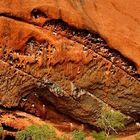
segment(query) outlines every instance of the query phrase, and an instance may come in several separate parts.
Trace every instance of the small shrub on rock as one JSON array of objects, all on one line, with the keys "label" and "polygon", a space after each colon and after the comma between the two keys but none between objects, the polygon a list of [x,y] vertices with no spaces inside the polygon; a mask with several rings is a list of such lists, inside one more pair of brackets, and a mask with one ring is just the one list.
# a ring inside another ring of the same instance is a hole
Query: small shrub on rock
[{"label": "small shrub on rock", "polygon": [[[97,135],[98,136],[103,139],[98,139],[101,140],[108,140],[115,139],[111,136],[109,136],[110,132],[115,131],[113,132],[117,133],[117,131],[123,128],[124,128],[124,126],[125,116],[119,111],[115,111],[109,107],[108,106],[104,106],[101,111],[101,115],[99,119],[97,121],[97,125],[105,131],[103,132],[105,133],[102,132]],[[105,137],[105,139],[104,138],[104,134],[107,135]]]},{"label": "small shrub on rock", "polygon": [[102,131],[98,133],[95,131],[94,132],[93,130],[92,135],[95,140],[116,140],[115,137],[111,136],[109,136],[107,137],[105,132],[103,131]]},{"label": "small shrub on rock", "polygon": [[140,132],[138,132],[135,137],[136,140],[140,140]]},{"label": "small shrub on rock", "polygon": [[86,140],[86,137],[84,132],[75,130],[74,132],[73,130],[72,136],[72,140]]},{"label": "small shrub on rock", "polygon": [[103,128],[106,134],[109,135],[110,132],[113,131],[117,133],[117,130],[119,130],[123,128],[124,128],[124,122],[125,118],[123,114],[119,111],[115,111],[110,108],[111,107],[106,106],[105,105],[102,109],[100,118],[97,120],[97,125],[101,128]]},{"label": "small shrub on rock", "polygon": [[56,140],[56,134],[54,129],[46,125],[41,125],[43,126],[39,125],[33,125],[26,128],[27,129],[17,132],[16,136],[16,140],[24,140],[28,139],[35,140]]}]

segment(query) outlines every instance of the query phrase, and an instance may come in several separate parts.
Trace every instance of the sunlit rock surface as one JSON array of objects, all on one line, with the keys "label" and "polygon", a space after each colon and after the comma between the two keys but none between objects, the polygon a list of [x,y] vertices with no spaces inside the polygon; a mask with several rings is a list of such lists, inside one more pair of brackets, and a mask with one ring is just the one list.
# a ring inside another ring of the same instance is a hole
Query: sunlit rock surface
[{"label": "sunlit rock surface", "polygon": [[[131,60],[136,63],[138,69],[139,69],[140,63],[139,59],[140,53],[140,8],[140,4],[139,0],[132,1],[130,0],[103,0],[105,1],[99,0],[68,0],[42,0],[38,1],[26,0],[18,1],[20,0],[0,0],[0,14],[6,14],[10,16],[18,17],[18,18],[29,22],[44,25],[45,21],[51,18],[60,18],[67,22],[71,25],[73,25],[79,28],[89,29],[91,31],[95,31],[101,34],[101,36],[105,38],[111,48],[113,48],[121,52],[125,56]],[[35,18],[31,15],[36,12],[37,9],[41,15],[39,18],[36,14]]]}]

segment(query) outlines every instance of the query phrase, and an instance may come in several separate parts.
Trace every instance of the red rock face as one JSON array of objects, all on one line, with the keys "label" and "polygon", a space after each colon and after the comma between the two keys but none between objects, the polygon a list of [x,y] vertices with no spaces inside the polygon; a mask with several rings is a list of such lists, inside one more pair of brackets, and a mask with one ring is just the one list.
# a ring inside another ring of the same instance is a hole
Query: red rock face
[{"label": "red rock face", "polygon": [[[0,95],[1,105],[8,107],[17,107],[20,103],[21,107],[25,107],[21,102],[22,99],[33,92],[45,100],[47,100],[55,105],[57,109],[81,121],[92,125],[96,125],[96,120],[100,117],[101,109],[104,105],[108,105],[112,108],[120,111],[124,114],[137,119],[140,113],[140,81],[138,71],[133,63],[126,59],[126,57],[133,60],[138,69],[139,63],[139,55],[138,40],[139,36],[137,34],[136,39],[128,38],[128,31],[134,36],[139,31],[128,27],[133,24],[137,28],[140,26],[135,24],[134,18],[125,12],[129,10],[122,9],[124,2],[112,1],[107,0],[103,3],[101,0],[91,1],[65,1],[61,0],[57,2],[53,1],[40,0],[39,2],[27,0],[17,1],[8,0],[6,2],[2,0],[0,3],[0,47],[0,85],[1,97]],[[135,48],[135,55],[131,52],[132,48]],[[77,28],[87,29],[90,31],[84,30],[79,30]],[[116,17],[120,17],[120,22],[115,22],[119,19]],[[130,5],[128,0],[128,9]],[[135,2],[133,7],[137,6]],[[101,38],[99,34],[106,39]],[[111,48],[116,49],[117,51],[110,49]],[[68,24],[64,23],[65,20]],[[19,82],[16,83],[18,78]],[[137,22],[139,20],[135,18]],[[72,25],[76,27],[68,26]],[[98,32],[98,34],[92,31]],[[7,83],[13,83],[10,85]],[[9,94],[11,97],[9,100]],[[63,20],[58,20],[60,18]]]},{"label": "red rock face", "polygon": [[[77,1],[69,0],[71,1],[59,0],[60,1],[52,0],[48,0],[32,1],[28,0],[18,1],[9,0],[5,2],[5,0],[0,0],[0,8],[1,14],[8,14],[6,15],[17,17],[28,22],[43,25],[45,21],[51,18],[56,18],[56,19],[60,18],[62,19],[71,25],[73,25],[79,28],[84,28],[100,33],[101,36],[105,38],[111,48],[115,49],[122,53],[126,57],[133,61],[136,65],[139,71],[140,62],[139,60],[140,52],[140,24],[139,26],[140,20],[140,9],[139,4],[140,6],[139,0],[135,0],[133,3],[131,0],[120,0],[122,1],[114,0],[94,0],[96,1],[88,0]],[[39,12],[40,16],[37,15]],[[35,14],[35,16],[32,15]]]}]

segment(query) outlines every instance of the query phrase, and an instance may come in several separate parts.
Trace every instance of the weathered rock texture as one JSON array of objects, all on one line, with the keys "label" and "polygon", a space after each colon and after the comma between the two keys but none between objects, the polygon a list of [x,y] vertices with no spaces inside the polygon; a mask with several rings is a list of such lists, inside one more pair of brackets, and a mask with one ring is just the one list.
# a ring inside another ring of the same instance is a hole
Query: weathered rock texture
[{"label": "weathered rock texture", "polygon": [[[70,24],[80,28],[85,28],[94,31],[99,32],[106,40],[109,44],[109,46],[121,52],[125,56],[136,63],[138,69],[139,69],[140,63],[139,59],[140,59],[140,32],[140,4],[139,0],[132,1],[130,0],[92,0],[42,0],[38,1],[26,0],[18,1],[20,0],[0,0],[0,10],[1,14],[7,14],[8,16],[12,16],[27,21],[31,23],[43,25],[47,19],[53,18],[57,19],[61,18]],[[33,14],[38,12],[42,15],[39,17],[36,15],[34,19]]]},{"label": "weathered rock texture", "polygon": [[[81,121],[92,125],[96,125],[96,121],[100,116],[101,110],[103,106],[108,105],[115,110],[119,110],[124,114],[132,117],[135,119],[139,118],[140,112],[140,85],[138,72],[134,64],[125,58],[126,57],[132,60],[139,69],[139,17],[134,19],[129,10],[126,10],[123,5],[125,1],[119,1],[109,0],[103,1],[99,0],[93,1],[89,0],[85,1],[66,1],[62,0],[56,1],[43,0],[37,1],[25,0],[21,1],[3,0],[0,3],[0,84],[0,95],[1,105],[8,107],[16,107],[19,105],[23,108],[27,109],[26,104],[21,101],[26,101],[26,96],[32,93],[40,99],[43,103],[47,100],[56,106],[60,111],[73,117]],[[90,30],[92,33],[85,30],[78,30],[61,21],[65,21],[76,27]],[[93,30],[100,33],[106,40],[108,44],[96,33]],[[135,6],[137,6],[139,2],[135,0],[134,5],[135,9],[139,9]],[[127,1],[129,9],[131,5],[130,1]],[[109,46],[119,51],[118,52],[109,48]],[[131,52],[133,47],[135,53],[135,54]],[[128,38],[128,34],[132,36],[132,38]],[[119,22],[115,22],[119,19],[116,17],[120,18]],[[56,20],[60,18],[63,20],[61,20]],[[119,53],[120,51],[124,56]],[[35,113],[32,109],[31,112]]]}]

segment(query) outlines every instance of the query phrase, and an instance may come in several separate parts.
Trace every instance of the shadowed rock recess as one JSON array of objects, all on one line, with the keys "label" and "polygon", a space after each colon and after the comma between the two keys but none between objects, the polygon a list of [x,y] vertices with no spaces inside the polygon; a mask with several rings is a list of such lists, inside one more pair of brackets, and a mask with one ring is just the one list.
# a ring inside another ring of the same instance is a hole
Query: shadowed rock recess
[{"label": "shadowed rock recess", "polygon": [[[68,0],[42,0],[36,1],[28,0],[1,0],[0,3],[0,103],[3,107],[10,108],[21,108],[33,114],[41,116],[45,115],[44,103],[49,102],[55,106],[59,111],[80,121],[92,125],[96,125],[96,121],[99,117],[103,106],[107,105],[115,110],[119,110],[126,116],[129,121],[140,119],[140,77],[139,73],[140,59],[140,30],[139,7],[137,7],[140,3],[138,0],[134,0],[132,9],[130,0],[127,0],[127,6],[125,7],[126,0],[116,1],[118,0],[95,0],[97,1],[89,0]],[[30,109],[30,103],[26,104],[27,97],[32,94],[33,98],[37,98],[37,102],[33,104],[38,104],[36,110]],[[136,11],[132,11],[134,7]]]}]

